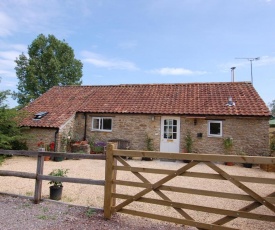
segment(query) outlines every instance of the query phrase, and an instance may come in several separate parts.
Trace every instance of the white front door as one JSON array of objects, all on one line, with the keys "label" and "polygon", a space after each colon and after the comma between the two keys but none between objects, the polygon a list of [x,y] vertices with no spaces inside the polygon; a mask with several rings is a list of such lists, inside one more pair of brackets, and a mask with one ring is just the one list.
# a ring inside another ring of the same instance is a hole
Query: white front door
[{"label": "white front door", "polygon": [[163,152],[172,152],[179,153],[180,137],[180,118],[178,117],[162,117],[161,120],[161,132],[160,151]]}]

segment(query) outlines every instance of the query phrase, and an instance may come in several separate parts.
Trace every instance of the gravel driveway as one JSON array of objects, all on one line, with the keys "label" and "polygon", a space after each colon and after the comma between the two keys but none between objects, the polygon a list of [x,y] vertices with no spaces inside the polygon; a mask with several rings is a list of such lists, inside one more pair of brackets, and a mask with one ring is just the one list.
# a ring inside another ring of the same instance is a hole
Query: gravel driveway
[{"label": "gravel driveway", "polygon": [[[62,203],[51,202],[46,200],[49,196],[49,186],[47,181],[43,181],[42,190],[42,196],[45,200],[36,206],[29,200],[16,197],[6,196],[0,195],[0,207],[1,211],[0,218],[1,229],[110,229],[194,229],[194,228],[146,219],[127,215],[119,214],[114,215],[111,220],[105,221],[101,212],[94,212],[90,207],[102,208],[104,197],[104,187],[100,186],[64,183]],[[104,180],[105,166],[105,161],[97,160],[83,160],[67,160],[60,162],[46,161],[44,167],[44,174],[47,175],[54,169],[59,168],[69,169],[68,176],[71,177],[88,178],[98,180]],[[244,194],[241,190],[230,184],[226,181],[219,181],[181,177],[177,177],[166,185],[178,185],[186,188],[203,189],[207,189],[215,191],[232,192]],[[184,203],[197,204],[203,203],[203,205],[211,207],[219,207],[223,208],[228,206],[228,209],[238,209],[250,202],[233,201],[228,199],[219,199],[219,202],[215,202],[212,197],[198,196],[168,192],[164,192],[172,201],[180,201],[184,200]],[[24,196],[33,196],[34,192],[34,180],[11,177],[1,177],[0,192],[7,193],[16,194]],[[30,172],[34,173],[36,170],[36,159],[31,157],[13,157],[4,162],[0,169],[6,170]],[[218,165],[224,170],[235,175],[244,175],[271,178],[275,178],[275,173],[268,173],[263,171],[256,166],[251,169],[246,169],[239,165],[231,166]],[[260,221],[253,221],[246,219],[238,219],[225,226],[243,229],[275,229],[275,223]],[[139,167],[159,168],[168,169],[178,168],[186,164],[182,162],[167,162],[155,160],[151,162],[147,162],[138,160],[128,160],[131,165]],[[136,202],[129,206],[142,211],[154,210],[155,214],[166,214],[176,217],[180,217],[170,208],[157,205],[149,205]],[[190,211],[187,213],[197,220],[211,222],[222,216],[216,215],[210,215],[206,213]],[[275,185],[247,184],[252,188],[265,195],[275,191]],[[118,179],[140,182],[139,180],[129,172],[118,172]],[[117,186],[117,193],[134,194],[140,190],[132,187]],[[213,173],[212,169],[203,164],[198,164],[192,171]],[[146,178],[152,182],[159,180],[164,175],[143,174]],[[275,214],[263,207],[260,207],[254,212],[269,215]],[[153,198],[158,198],[153,192],[145,196]]]}]

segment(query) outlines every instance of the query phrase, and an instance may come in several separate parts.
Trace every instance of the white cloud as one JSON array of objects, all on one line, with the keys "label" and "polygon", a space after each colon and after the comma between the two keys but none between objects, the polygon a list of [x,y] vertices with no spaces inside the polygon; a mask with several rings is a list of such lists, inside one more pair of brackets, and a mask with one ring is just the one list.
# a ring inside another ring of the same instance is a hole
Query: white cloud
[{"label": "white cloud", "polygon": [[0,58],[2,58],[8,60],[13,60],[13,62],[16,58],[17,57],[19,56],[20,52],[16,51],[4,51],[0,52]]},{"label": "white cloud", "polygon": [[47,34],[66,34],[71,33],[71,24],[66,26],[65,25],[64,21],[67,21],[66,8],[68,4],[65,4],[61,2],[52,0],[46,1],[20,0],[22,1],[14,0],[7,1],[0,1],[0,8],[2,12],[0,10],[0,36],[4,36],[13,35],[14,32],[29,33],[34,33],[38,34],[42,33]]},{"label": "white cloud", "polygon": [[155,69],[148,72],[150,72],[155,74],[166,75],[202,75],[207,73],[204,71],[194,71],[183,68],[171,68],[165,67],[167,68]]},{"label": "white cloud", "polygon": [[[16,76],[15,71],[14,69],[16,65],[15,61],[16,57],[18,57],[20,53],[19,51],[12,50],[10,51],[1,51],[0,54],[0,76],[2,77],[2,81],[5,79],[3,78],[15,78]],[[0,83],[2,84],[4,82]]]},{"label": "white cloud", "polygon": [[15,25],[14,21],[6,14],[2,12],[0,12],[0,36],[4,36],[11,35],[12,33],[13,28],[14,30]]},{"label": "white cloud", "polygon": [[85,57],[81,60],[84,62],[89,63],[93,65],[98,67],[114,69],[129,70],[138,70],[138,69],[134,63],[128,61],[120,60],[115,58],[112,59],[104,57],[98,54],[86,51],[83,51],[81,56]]},{"label": "white cloud", "polygon": [[[1,79],[3,75],[4,76],[8,78],[15,78],[16,77],[15,72],[15,71],[1,70],[0,71],[0,75]],[[1,66],[1,62],[0,64]]]}]

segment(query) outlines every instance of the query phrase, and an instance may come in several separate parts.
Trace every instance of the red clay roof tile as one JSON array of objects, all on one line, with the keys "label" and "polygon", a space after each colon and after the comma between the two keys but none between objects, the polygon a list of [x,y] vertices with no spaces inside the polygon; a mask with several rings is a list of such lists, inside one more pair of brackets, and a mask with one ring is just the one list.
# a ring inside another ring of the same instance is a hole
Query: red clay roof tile
[{"label": "red clay roof tile", "polygon": [[[22,125],[36,127],[52,127],[56,128],[61,126],[71,117],[77,112],[108,113],[141,114],[178,115],[211,115],[258,116],[270,116],[269,110],[252,85],[246,82],[238,82],[228,83],[200,83],[178,84],[150,84],[128,85],[90,86],[55,86],[23,109],[32,114],[22,122]],[[50,112],[40,120],[33,120],[33,115],[42,111]],[[228,99],[230,95],[235,103],[232,107],[226,106]]]}]

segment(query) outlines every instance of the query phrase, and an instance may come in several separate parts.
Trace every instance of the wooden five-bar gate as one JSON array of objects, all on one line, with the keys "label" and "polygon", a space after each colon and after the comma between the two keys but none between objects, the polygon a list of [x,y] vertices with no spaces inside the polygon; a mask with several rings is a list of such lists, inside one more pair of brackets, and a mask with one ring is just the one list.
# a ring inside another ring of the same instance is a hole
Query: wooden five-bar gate
[{"label": "wooden five-bar gate", "polygon": [[[105,186],[104,191],[104,215],[107,220],[116,212],[128,214],[165,221],[197,227],[199,229],[235,229],[224,225],[229,222],[238,218],[243,218],[270,222],[275,224],[275,178],[266,178],[252,177],[240,175],[231,175],[227,171],[222,169],[220,162],[250,163],[257,164],[275,164],[275,157],[233,156],[206,154],[188,154],[166,153],[151,151],[124,150],[114,149],[114,145],[108,144],[106,155],[92,155],[65,153],[43,152],[17,151],[0,150],[0,154],[37,156],[37,169],[36,173],[17,172],[0,170],[0,176],[12,176],[35,179],[36,181],[35,185],[34,202],[37,203],[41,200],[41,188],[43,180],[52,180],[65,182],[91,184]],[[56,177],[43,175],[44,155],[59,156],[65,156],[66,158],[95,159],[106,160],[105,169],[105,180],[98,180],[78,178],[62,177]],[[184,184],[168,184],[176,178],[192,178],[196,184],[196,179],[213,181],[226,181],[240,189],[243,193],[237,193],[184,187]],[[239,202],[242,206],[235,210],[231,210],[226,208],[204,206],[200,204],[190,204],[183,199],[179,201],[170,199],[170,193],[176,193],[182,196],[189,195],[201,197],[213,198],[213,202],[219,202],[218,199],[226,199]],[[133,157],[139,157],[174,160],[190,160],[190,162],[185,164],[178,164],[179,168],[175,169],[151,168],[144,162],[144,167],[138,167],[130,164],[135,161],[124,160]],[[152,205],[156,205],[162,207],[169,207],[177,213],[169,216],[166,212],[161,214],[152,212],[147,210],[137,210],[130,205],[134,203]],[[198,215],[192,215],[193,212],[200,212],[210,214],[217,214],[220,218],[212,222],[205,222],[195,218]],[[124,180],[120,180],[117,175],[119,173],[132,173],[140,182]],[[117,191],[119,186],[132,187],[139,191],[133,194],[126,194]],[[267,185],[271,191],[268,195],[261,195],[255,187],[248,186],[249,183],[255,184],[264,189]],[[200,172],[193,170],[197,164],[207,165],[213,172]],[[156,174],[161,178],[156,181],[151,181],[145,175]],[[261,206],[265,207],[265,213],[251,212]],[[152,193],[161,199],[153,198],[147,195]]]},{"label": "wooden five-bar gate", "polygon": [[[113,213],[118,212],[149,218],[177,223],[196,227],[200,229],[236,229],[223,225],[237,218],[244,218],[256,220],[267,221],[275,223],[275,178],[265,178],[251,177],[239,175],[231,175],[222,169],[221,165],[213,162],[231,162],[242,163],[265,164],[275,164],[275,157],[261,157],[226,155],[192,154],[163,153],[156,152],[112,149],[114,148],[109,144],[107,151],[105,182],[105,191],[104,210],[105,218],[110,218]],[[190,177],[194,179],[195,184],[197,179],[209,180],[226,180],[243,191],[243,194],[197,189],[184,188],[178,184],[167,185],[165,184],[179,176],[184,177]],[[167,192],[174,192],[180,194],[190,194],[209,197],[213,198],[213,202],[219,202],[218,199],[225,199],[243,201],[244,205],[236,210],[229,210],[225,208],[217,208],[171,200],[165,193]],[[126,161],[122,158],[130,158],[136,157],[177,160],[190,160],[188,164],[183,164],[177,169],[159,169],[130,166],[131,161]],[[168,216],[166,210],[162,215],[127,208],[127,206],[135,202],[140,202],[153,205],[171,207],[178,213],[180,217]],[[189,210],[211,214],[219,214],[220,218],[211,223],[200,222],[185,211]],[[272,186],[272,192],[266,196],[262,196],[254,189],[249,187],[244,183],[255,183],[261,185],[265,185]],[[141,182],[117,180],[117,174],[119,171],[130,172],[134,174]],[[130,195],[116,192],[119,185],[124,186],[131,186],[142,190]],[[216,173],[197,172],[188,171],[200,163],[205,164]],[[159,174],[164,176],[156,182],[150,182],[144,175],[147,174]],[[268,214],[252,213],[251,211],[261,206],[266,207]],[[149,198],[145,196],[151,192],[155,193],[161,199]],[[116,201],[121,200],[120,204]]]}]

